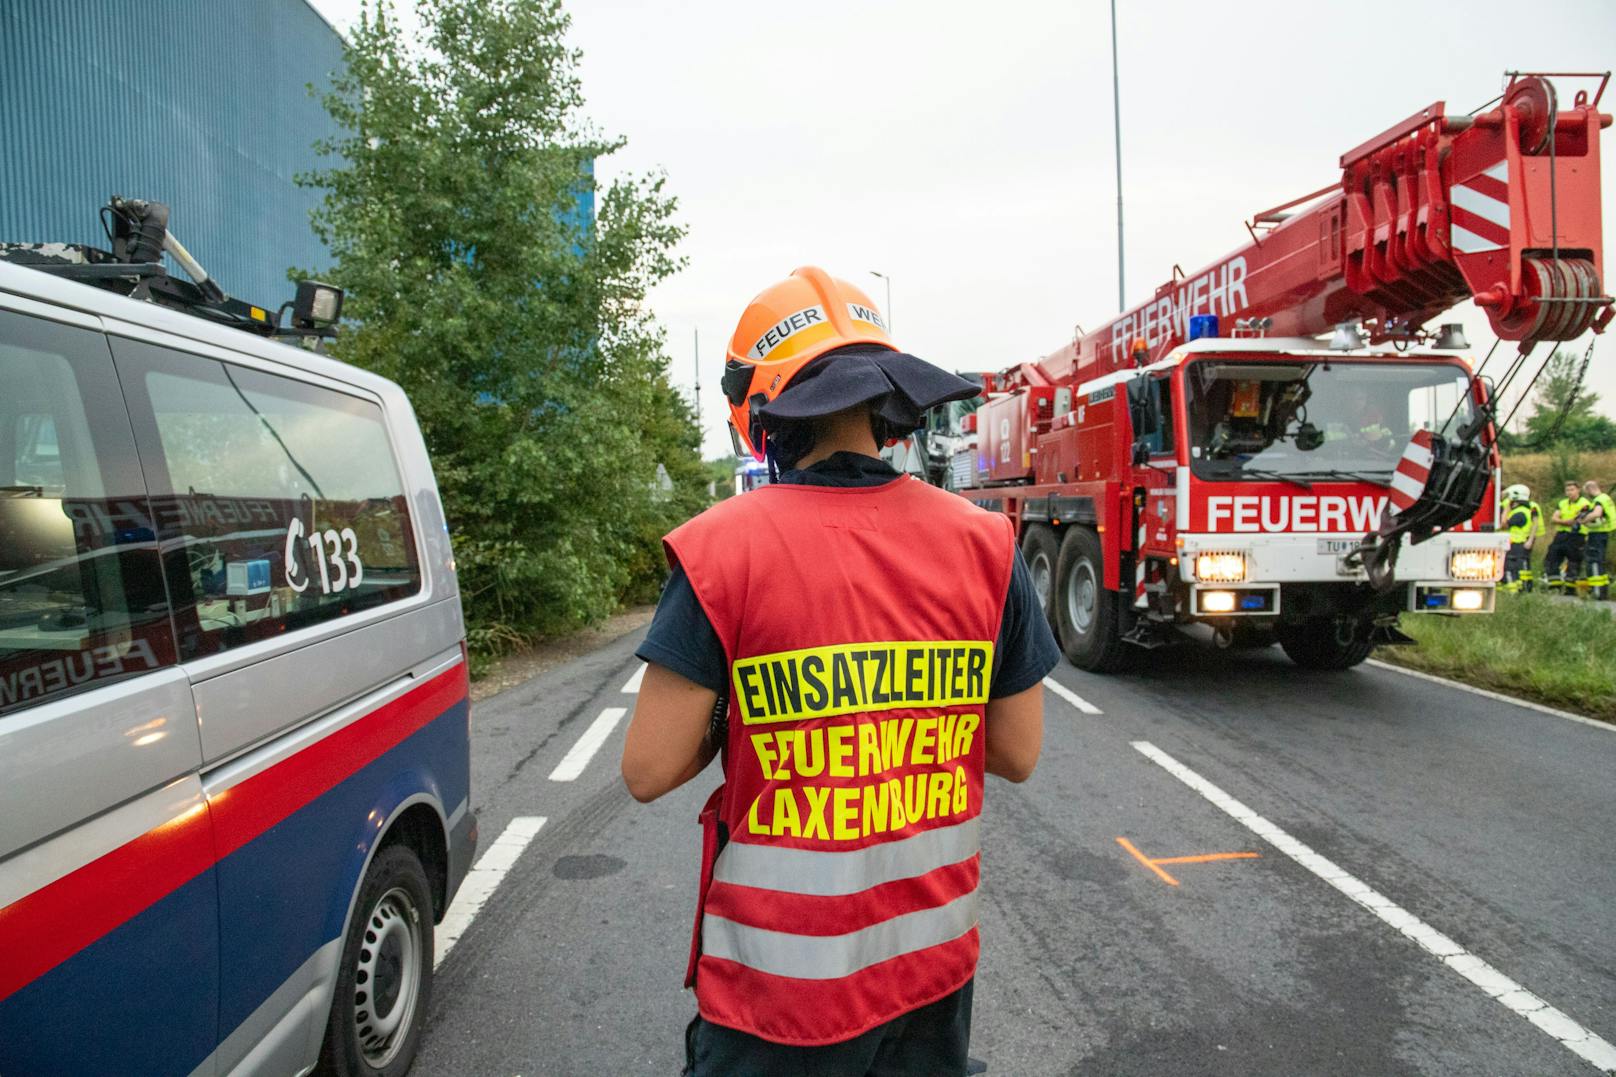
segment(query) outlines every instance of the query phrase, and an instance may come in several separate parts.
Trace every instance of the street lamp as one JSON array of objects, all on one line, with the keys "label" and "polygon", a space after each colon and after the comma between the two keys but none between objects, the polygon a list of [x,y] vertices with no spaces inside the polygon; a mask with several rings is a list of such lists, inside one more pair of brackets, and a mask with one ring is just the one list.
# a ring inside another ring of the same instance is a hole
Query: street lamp
[{"label": "street lamp", "polygon": [[891,296],[891,277],[878,271],[870,270],[870,274],[884,281],[886,301],[884,309],[888,332],[892,331],[893,322]]},{"label": "street lamp", "polygon": [[1123,200],[1120,134],[1120,103],[1119,70],[1117,49],[1116,0],[1111,0],[1110,8],[1112,48],[1115,160],[1117,199],[1117,235],[1119,310],[1126,310],[1123,229]]}]

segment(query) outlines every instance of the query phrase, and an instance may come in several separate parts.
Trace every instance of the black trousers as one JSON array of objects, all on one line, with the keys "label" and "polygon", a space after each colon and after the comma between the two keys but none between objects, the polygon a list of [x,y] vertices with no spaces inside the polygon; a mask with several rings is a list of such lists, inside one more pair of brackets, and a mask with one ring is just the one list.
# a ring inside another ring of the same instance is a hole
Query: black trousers
[{"label": "black trousers", "polygon": [[[1609,565],[1607,561],[1608,549],[1611,532],[1595,532],[1587,536],[1583,562],[1586,569],[1589,584],[1596,589],[1609,588]],[[1596,597],[1603,597],[1603,591]]]},{"label": "black trousers", "polygon": [[974,980],[955,992],[845,1042],[815,1047],[786,1046],[708,1022],[698,1015],[686,1029],[686,1077],[965,1077]]},{"label": "black trousers", "polygon": [[1504,565],[1503,582],[1509,585],[1514,585],[1520,580],[1522,572],[1530,567],[1530,553],[1524,543],[1518,543],[1512,542],[1507,551]]},{"label": "black trousers", "polygon": [[[1568,588],[1580,575],[1586,537],[1582,534],[1573,534],[1567,531],[1561,531],[1556,533],[1550,545],[1544,568],[1545,574],[1550,581],[1563,580]],[[1562,562],[1565,566],[1562,572]]]}]

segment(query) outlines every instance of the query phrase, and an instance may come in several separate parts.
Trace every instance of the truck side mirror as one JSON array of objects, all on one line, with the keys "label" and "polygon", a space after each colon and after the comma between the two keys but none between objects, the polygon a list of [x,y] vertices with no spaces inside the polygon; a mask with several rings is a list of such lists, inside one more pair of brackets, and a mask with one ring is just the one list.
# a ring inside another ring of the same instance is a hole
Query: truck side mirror
[{"label": "truck side mirror", "polygon": [[1127,395],[1130,417],[1134,435],[1132,455],[1135,464],[1147,463],[1151,453],[1151,440],[1162,428],[1162,415],[1159,401],[1147,377],[1137,377],[1127,382]]},{"label": "truck side mirror", "polygon": [[1127,382],[1127,396],[1131,422],[1136,437],[1155,433],[1160,426],[1160,415],[1148,379],[1141,377]]}]

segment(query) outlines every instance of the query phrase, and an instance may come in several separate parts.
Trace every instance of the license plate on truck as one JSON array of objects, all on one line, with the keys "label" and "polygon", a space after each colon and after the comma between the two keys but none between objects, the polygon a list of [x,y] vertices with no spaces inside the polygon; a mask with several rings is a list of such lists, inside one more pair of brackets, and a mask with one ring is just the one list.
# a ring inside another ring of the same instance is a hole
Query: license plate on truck
[{"label": "license plate on truck", "polygon": [[1322,538],[1317,540],[1317,552],[1321,555],[1327,555],[1338,556],[1349,552],[1357,548],[1360,544],[1361,540],[1353,538]]}]

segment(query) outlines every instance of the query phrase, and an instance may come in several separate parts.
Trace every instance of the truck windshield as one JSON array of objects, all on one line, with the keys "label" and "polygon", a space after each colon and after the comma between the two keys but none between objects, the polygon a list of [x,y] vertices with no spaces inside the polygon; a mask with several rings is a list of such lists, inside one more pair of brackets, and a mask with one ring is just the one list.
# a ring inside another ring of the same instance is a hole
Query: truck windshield
[{"label": "truck windshield", "polygon": [[1454,363],[1409,361],[1371,363],[1333,360],[1258,360],[1242,357],[1193,361],[1186,373],[1191,464],[1196,476],[1209,479],[1276,478],[1307,480],[1355,479],[1387,483],[1411,435],[1422,429],[1456,429],[1472,417],[1467,370]]}]

